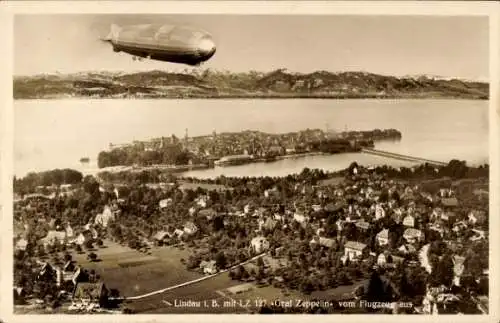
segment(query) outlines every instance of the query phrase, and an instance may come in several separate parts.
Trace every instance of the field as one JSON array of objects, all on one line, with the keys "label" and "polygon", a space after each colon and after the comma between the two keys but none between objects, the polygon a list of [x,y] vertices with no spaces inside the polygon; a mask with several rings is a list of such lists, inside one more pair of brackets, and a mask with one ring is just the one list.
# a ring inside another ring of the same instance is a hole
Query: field
[{"label": "field", "polygon": [[201,277],[201,274],[187,271],[180,260],[188,258],[190,251],[166,247],[153,248],[150,255],[145,254],[128,248],[108,240],[104,242],[105,248],[99,248],[94,251],[98,256],[99,262],[90,262],[87,258],[87,254],[78,254],[74,253],[73,257],[76,262],[88,270],[94,269],[102,278],[108,288],[113,289],[118,289],[121,296],[131,297],[143,294]]},{"label": "field", "polygon": [[[136,313],[178,313],[246,313],[255,311],[259,300],[263,300],[269,303],[276,300],[339,299],[350,293],[359,282],[354,285],[340,287],[306,296],[296,291],[286,291],[270,286],[255,286],[251,289],[238,294],[231,293],[227,288],[242,284],[242,282],[229,279],[228,273],[224,273],[215,277],[199,282],[162,293],[139,299],[125,301],[124,306]],[[180,260],[189,258],[190,251],[169,247],[154,247],[148,255],[107,240],[104,248],[99,248],[94,251],[98,256],[98,262],[90,262],[87,258],[87,253],[81,254],[73,253],[74,260],[88,270],[94,269],[102,278],[108,288],[118,290],[121,296],[129,297],[137,296],[202,277],[199,273],[187,271]],[[197,306],[183,306],[178,304],[183,301],[199,302]],[[247,308],[239,304],[248,304]]]}]

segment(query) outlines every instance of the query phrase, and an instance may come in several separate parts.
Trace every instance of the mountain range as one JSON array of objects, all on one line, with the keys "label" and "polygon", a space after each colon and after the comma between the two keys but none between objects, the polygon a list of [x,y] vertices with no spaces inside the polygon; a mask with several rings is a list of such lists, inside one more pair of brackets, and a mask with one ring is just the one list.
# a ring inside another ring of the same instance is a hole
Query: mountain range
[{"label": "mountain range", "polygon": [[43,99],[76,98],[214,98],[324,98],[328,99],[369,98],[394,99],[403,98],[426,99],[480,99],[485,100],[489,98],[489,84],[484,82],[463,80],[456,78],[441,78],[427,75],[398,77],[362,72],[340,72],[316,71],[312,73],[294,73],[281,69],[266,73],[258,72],[237,73],[195,69],[181,73],[156,70],[130,73],[96,72],[87,72],[72,74],[47,74],[31,76],[15,76],[13,81],[14,99]]}]

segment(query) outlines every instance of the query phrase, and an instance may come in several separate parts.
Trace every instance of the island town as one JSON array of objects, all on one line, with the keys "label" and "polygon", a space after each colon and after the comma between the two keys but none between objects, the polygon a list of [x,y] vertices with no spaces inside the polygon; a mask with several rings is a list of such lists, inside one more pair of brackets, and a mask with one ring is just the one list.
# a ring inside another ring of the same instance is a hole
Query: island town
[{"label": "island town", "polygon": [[156,138],[148,141],[135,141],[129,144],[116,144],[110,143],[109,150],[100,152],[97,161],[99,168],[107,168],[115,166],[163,166],[167,165],[173,168],[184,169],[188,167],[203,168],[207,167],[233,165],[255,162],[269,162],[284,158],[299,157],[314,154],[330,154],[352,152],[358,152],[363,148],[372,148],[375,142],[387,140],[395,141],[400,140],[402,136],[401,132],[395,129],[378,129],[367,131],[351,131],[335,132],[330,130],[312,129],[281,134],[270,134],[257,131],[245,131],[233,133],[223,133],[217,134],[215,130],[209,135],[190,137],[186,128],[184,138],[180,139],[173,134],[169,137]]},{"label": "island town", "polygon": [[[219,177],[215,179],[190,178],[166,169],[141,168],[137,171],[105,172],[87,176],[76,170],[62,169],[29,174],[22,178],[14,178],[14,298],[16,311],[59,313],[73,312],[172,313],[183,310],[178,304],[198,304],[200,312],[213,313],[215,308],[205,308],[202,304],[226,304],[221,310],[246,313],[423,313],[488,313],[488,241],[489,165],[471,167],[461,160],[452,160],[442,165],[423,163],[412,167],[362,166],[353,161],[348,168],[335,172],[305,168],[302,172],[282,177]],[[179,139],[174,136],[117,147],[99,154],[99,166],[173,164],[224,164],[228,156],[250,155],[257,159],[275,158],[294,154],[352,152],[372,145],[377,140],[396,140],[402,136],[398,131],[344,132],[331,137],[320,129],[282,135],[273,135],[251,132]]]}]

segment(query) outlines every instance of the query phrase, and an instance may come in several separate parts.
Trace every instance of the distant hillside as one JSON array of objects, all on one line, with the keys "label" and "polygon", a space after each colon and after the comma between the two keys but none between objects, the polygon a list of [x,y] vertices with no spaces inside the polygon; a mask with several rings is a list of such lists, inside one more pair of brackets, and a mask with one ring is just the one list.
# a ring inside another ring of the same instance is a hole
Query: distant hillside
[{"label": "distant hillside", "polygon": [[22,76],[14,77],[14,99],[43,99],[73,97],[112,98],[385,98],[389,99],[400,98],[428,98],[489,99],[489,83],[466,81],[458,79],[442,79],[428,76],[408,77],[394,77],[362,72],[344,72],[336,73],[321,71],[306,74],[292,73],[281,69],[268,73],[260,73],[256,72],[240,73],[220,72],[208,70],[180,74],[155,70],[128,74],[103,72],[94,72],[65,75],[61,74],[53,75]]}]

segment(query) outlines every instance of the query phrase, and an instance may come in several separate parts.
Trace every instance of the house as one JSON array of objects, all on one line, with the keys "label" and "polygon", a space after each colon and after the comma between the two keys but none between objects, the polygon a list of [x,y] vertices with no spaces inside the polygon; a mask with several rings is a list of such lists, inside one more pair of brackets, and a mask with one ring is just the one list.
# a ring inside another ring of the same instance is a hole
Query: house
[{"label": "house", "polygon": [[417,241],[421,241],[424,239],[424,235],[422,231],[417,229],[412,228],[407,228],[404,232],[403,234],[403,238],[409,243],[416,243]]},{"label": "house", "polygon": [[468,213],[468,219],[469,223],[473,224],[473,225],[477,224],[482,225],[486,220],[486,215],[484,211],[473,210]]},{"label": "house", "polygon": [[180,238],[184,235],[185,231],[179,229],[175,229],[173,233],[173,235],[178,236],[176,237]]},{"label": "house", "polygon": [[199,207],[204,208],[207,206],[208,198],[207,196],[202,196],[197,199],[196,203]]},{"label": "house", "polygon": [[387,251],[380,253],[378,257],[377,258],[377,265],[383,267],[387,264],[385,263],[392,263],[392,258],[391,254]]},{"label": "house", "polygon": [[53,245],[56,243],[64,244],[66,239],[66,231],[62,231],[50,230],[47,234],[42,240],[42,242],[45,247],[49,245]]},{"label": "house", "polygon": [[62,270],[62,281],[65,282],[72,281],[76,286],[78,278],[80,276],[81,272],[81,268],[78,266],[72,261],[67,261],[63,267]]},{"label": "house", "polygon": [[73,293],[72,302],[72,307],[92,309],[106,306],[108,296],[109,292],[104,283],[100,282],[96,283],[81,282],[77,284]]},{"label": "house", "polygon": [[461,232],[466,229],[467,229],[468,226],[466,222],[464,221],[460,221],[453,224],[452,232],[453,231],[457,233]]},{"label": "house", "polygon": [[471,241],[475,241],[484,239],[486,238],[484,230],[472,229],[472,231],[476,234],[470,238]]},{"label": "house", "polygon": [[165,239],[165,238],[169,236],[168,232],[162,230],[158,232],[153,236],[153,239],[157,245],[162,245]]},{"label": "house", "polygon": [[454,274],[453,283],[456,286],[460,286],[460,279],[464,271],[465,267],[464,268],[465,257],[457,256],[459,255],[454,255],[452,259],[453,261],[453,266],[454,264],[453,270]]},{"label": "house", "polygon": [[208,220],[210,221],[211,220],[216,216],[216,211],[211,208],[207,208],[209,209],[204,209],[199,211],[198,214],[200,217],[204,217]]},{"label": "house", "polygon": [[251,240],[251,246],[252,250],[256,253],[261,253],[269,249],[270,245],[269,241],[264,237],[263,236],[259,236],[254,238]]},{"label": "house", "polygon": [[243,211],[245,214],[249,214],[254,211],[254,207],[252,205],[248,204],[247,203],[244,207]]},{"label": "house", "polygon": [[70,224],[67,224],[67,225],[65,229],[66,233],[66,237],[69,238],[73,238],[74,234],[74,232]]},{"label": "house", "polygon": [[310,242],[310,244],[317,244],[321,246],[323,246],[327,248],[331,248],[335,246],[336,242],[335,239],[315,236]]},{"label": "house", "polygon": [[375,216],[376,220],[380,219],[385,217],[386,213],[383,207],[379,204],[378,203],[375,207]]},{"label": "house", "polygon": [[277,221],[272,219],[273,218],[268,218],[263,222],[262,227],[264,229],[269,230],[273,230],[276,226],[278,222]]},{"label": "house", "polygon": [[108,205],[106,205],[102,213],[96,215],[96,217],[93,224],[100,225],[103,227],[107,227],[109,222],[114,220],[114,215],[111,209]]},{"label": "house", "polygon": [[406,227],[414,227],[415,225],[415,218],[411,215],[407,215],[403,220],[403,225]]},{"label": "house", "polygon": [[302,224],[303,223],[307,222],[308,221],[308,217],[302,214],[298,213],[294,213],[293,217],[295,221],[296,221]]},{"label": "house", "polygon": [[441,219],[447,221],[451,221],[455,219],[457,215],[456,214],[455,212],[445,212],[441,215]]},{"label": "house", "polygon": [[439,192],[439,196],[443,198],[451,198],[453,194],[453,191],[451,189],[441,188],[440,188]]},{"label": "house", "polygon": [[37,275],[37,280],[40,281],[55,281],[57,277],[56,275],[56,271],[54,267],[48,263],[42,263],[42,266],[40,270]]},{"label": "house", "polygon": [[366,245],[362,243],[354,241],[347,241],[344,247],[344,254],[346,258],[352,261],[362,256],[363,253],[366,249]]},{"label": "house", "polygon": [[442,236],[443,238],[445,231],[441,224],[439,223],[437,223],[430,226],[429,229],[434,231],[440,234],[441,238]]},{"label": "house", "polygon": [[184,227],[184,229],[183,229],[186,234],[190,235],[194,234],[198,231],[198,227],[192,222],[187,222]]},{"label": "house", "polygon": [[21,238],[20,239],[16,241],[15,248],[15,250],[18,250],[25,251],[27,247],[28,243],[27,239]]},{"label": "house", "polygon": [[430,217],[432,221],[433,220],[441,218],[441,216],[443,212],[444,211],[440,208],[434,208],[432,212]]},{"label": "house", "polygon": [[361,220],[357,222],[356,221],[355,225],[357,228],[363,231],[367,231],[369,229],[370,225],[371,224],[363,220]]},{"label": "house", "polygon": [[15,306],[16,305],[21,305],[25,303],[26,294],[25,290],[21,287],[18,287],[14,286],[13,289],[14,293],[13,298]]},{"label": "house", "polygon": [[442,207],[450,208],[457,207],[458,205],[458,199],[454,197],[450,197],[452,198],[442,198],[441,200],[441,204],[444,206]]},{"label": "house", "polygon": [[210,261],[203,261],[200,263],[200,267],[203,271],[203,273],[211,275],[217,273],[218,271],[218,270],[215,259]]},{"label": "house", "polygon": [[171,198],[166,198],[168,199],[163,199],[159,201],[159,208],[162,209],[167,208],[170,204],[171,206],[172,200]]},{"label": "house", "polygon": [[92,237],[92,239],[97,239],[98,237],[98,233],[96,229],[92,227],[91,226],[90,230],[89,230]]},{"label": "house", "polygon": [[376,236],[376,240],[379,246],[383,246],[388,244],[389,242],[389,234],[388,229],[382,229]]},{"label": "house", "polygon": [[85,230],[77,235],[77,237],[72,241],[75,243],[80,246],[84,244],[88,241],[92,241],[93,239],[92,234],[90,230]]},{"label": "house", "polygon": [[322,206],[318,204],[315,204],[311,206],[311,207],[314,212],[318,212],[322,210],[323,210]]},{"label": "house", "polygon": [[410,244],[402,244],[398,249],[398,251],[402,252],[404,254],[412,254],[417,252],[416,248],[412,245]]}]

